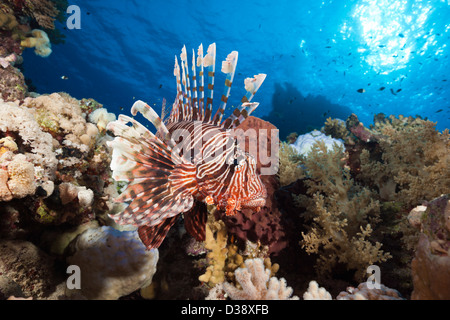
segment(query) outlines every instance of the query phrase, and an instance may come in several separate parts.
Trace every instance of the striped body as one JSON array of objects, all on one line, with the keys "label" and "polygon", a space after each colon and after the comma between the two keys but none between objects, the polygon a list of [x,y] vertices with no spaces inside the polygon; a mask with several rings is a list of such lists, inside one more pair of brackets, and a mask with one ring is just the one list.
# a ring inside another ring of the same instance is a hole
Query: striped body
[{"label": "striped body", "polygon": [[[228,118],[222,121],[233,79],[237,60],[237,52],[233,51],[222,64],[222,71],[227,74],[224,93],[218,110],[213,117],[212,110],[214,82],[215,44],[208,47],[208,53],[203,57],[203,46],[199,47],[197,61],[193,53],[192,64],[192,78],[190,78],[186,51],[184,47],[181,54],[181,70],[176,58],[174,73],[177,83],[177,95],[169,118],[164,122],[145,102],[137,101],[130,110],[134,116],[139,111],[157,128],[156,134],[152,133],[137,121],[124,115],[120,115],[117,121],[111,122],[107,127],[117,136],[109,144],[114,149],[111,165],[114,180],[128,182],[127,188],[115,201],[128,203],[128,207],[121,213],[110,217],[120,224],[131,224],[137,226],[141,240],[149,248],[159,247],[171,227],[183,213],[186,230],[198,240],[204,240],[207,213],[205,204],[215,204],[219,210],[224,210],[228,216],[243,208],[253,208],[257,210],[265,204],[266,190],[256,171],[256,161],[252,156],[239,149],[231,130],[240,124],[259,104],[249,103],[266,76],[261,74],[245,80],[246,95],[242,98],[241,103]],[[209,94],[205,99],[204,80],[204,68],[207,68]],[[198,66],[199,85],[197,88],[197,69],[194,64]]]}]

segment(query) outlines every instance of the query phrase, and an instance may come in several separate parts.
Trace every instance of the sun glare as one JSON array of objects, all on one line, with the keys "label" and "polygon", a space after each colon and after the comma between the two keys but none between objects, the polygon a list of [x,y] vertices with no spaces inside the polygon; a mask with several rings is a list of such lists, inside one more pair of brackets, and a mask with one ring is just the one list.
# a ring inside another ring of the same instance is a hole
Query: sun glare
[{"label": "sun glare", "polygon": [[[425,24],[429,15],[432,11],[432,7],[428,1],[417,1],[399,0],[395,1],[387,0],[361,0],[355,7],[351,15],[354,27],[349,27],[347,22],[342,25],[341,30],[344,39],[351,37],[353,32],[357,32],[360,39],[360,46],[358,50],[365,62],[371,66],[375,72],[386,74],[406,67],[411,57],[412,52],[419,51],[425,51],[428,45],[433,44],[433,37],[431,32],[425,28]],[[422,36],[423,41],[416,41]]]}]

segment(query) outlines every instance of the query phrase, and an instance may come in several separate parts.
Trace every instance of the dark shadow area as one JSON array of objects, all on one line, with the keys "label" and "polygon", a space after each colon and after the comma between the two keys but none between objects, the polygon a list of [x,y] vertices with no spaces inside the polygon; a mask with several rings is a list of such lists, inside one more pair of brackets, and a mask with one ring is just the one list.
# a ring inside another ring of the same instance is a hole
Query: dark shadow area
[{"label": "dark shadow area", "polygon": [[344,120],[351,114],[351,110],[347,107],[332,103],[322,96],[304,96],[293,84],[285,82],[284,84],[278,83],[275,84],[275,92],[272,99],[272,112],[268,115],[261,118],[270,122],[278,128],[280,132],[279,138],[284,141],[290,133],[295,132],[299,134],[303,134],[322,127],[328,117],[337,118]]}]

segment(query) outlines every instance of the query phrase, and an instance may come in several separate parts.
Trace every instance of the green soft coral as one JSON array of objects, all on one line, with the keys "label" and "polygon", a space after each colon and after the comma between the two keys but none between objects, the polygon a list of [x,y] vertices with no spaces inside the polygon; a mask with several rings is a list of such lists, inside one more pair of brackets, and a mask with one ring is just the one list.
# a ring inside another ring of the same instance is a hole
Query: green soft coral
[{"label": "green soft coral", "polygon": [[280,184],[281,186],[285,186],[290,184],[304,177],[304,172],[301,166],[301,157],[294,148],[287,143],[281,141],[279,151],[279,173],[278,173]]}]

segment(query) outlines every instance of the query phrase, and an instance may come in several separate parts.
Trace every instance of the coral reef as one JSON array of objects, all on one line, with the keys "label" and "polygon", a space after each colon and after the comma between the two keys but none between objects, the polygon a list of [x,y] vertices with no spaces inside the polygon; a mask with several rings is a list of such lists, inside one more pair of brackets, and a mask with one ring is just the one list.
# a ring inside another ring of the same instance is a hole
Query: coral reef
[{"label": "coral reef", "polygon": [[8,0],[4,0],[4,5],[3,10],[7,11],[12,12],[19,16],[27,16],[33,18],[42,28],[49,29],[54,29],[54,22],[59,13],[59,12],[55,5],[52,1],[48,0],[30,0],[22,1]]},{"label": "coral reef", "polygon": [[71,250],[75,253],[67,258],[67,264],[76,265],[80,268],[82,282],[80,292],[89,299],[102,299],[113,300],[149,285],[156,270],[156,265],[159,257],[157,249],[148,250],[140,241],[136,231],[127,231],[121,232],[106,226],[95,229],[88,229],[77,237],[70,246]]}]

